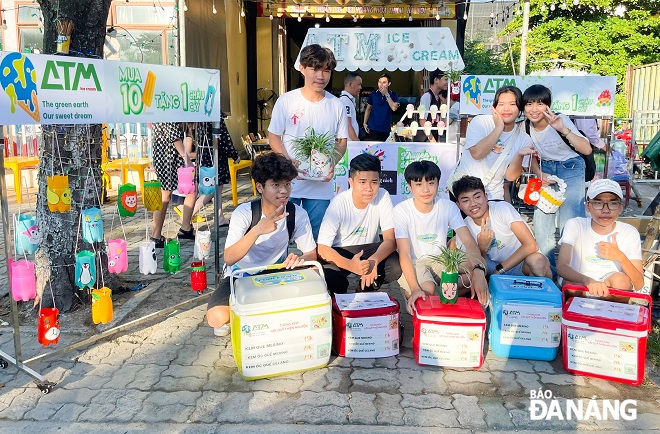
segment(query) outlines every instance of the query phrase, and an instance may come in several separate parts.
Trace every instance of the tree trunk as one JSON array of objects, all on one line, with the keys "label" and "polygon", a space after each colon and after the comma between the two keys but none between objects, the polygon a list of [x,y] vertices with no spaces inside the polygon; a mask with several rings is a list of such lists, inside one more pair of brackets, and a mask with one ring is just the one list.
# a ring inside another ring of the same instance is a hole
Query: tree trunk
[{"label": "tree trunk", "polygon": [[[96,124],[69,126],[44,125],[38,176],[37,220],[42,236],[40,247],[35,256],[37,270],[38,290],[44,306],[52,306],[51,288],[54,295],[56,307],[62,312],[70,311],[79,301],[87,301],[87,295],[81,297],[75,283],[75,252],[86,249],[97,251],[97,286],[102,286],[104,276],[105,284],[109,287],[105,248],[104,243],[84,244],[80,235],[79,223],[81,210],[93,206],[100,206],[99,202],[102,192],[101,171],[102,125]],[[107,18],[112,0],[38,0],[44,17],[44,54],[55,54],[58,34],[57,23],[70,19],[74,25],[68,56],[102,58]],[[71,193],[71,210],[66,213],[50,212],[46,198],[47,176],[68,174]]]}]

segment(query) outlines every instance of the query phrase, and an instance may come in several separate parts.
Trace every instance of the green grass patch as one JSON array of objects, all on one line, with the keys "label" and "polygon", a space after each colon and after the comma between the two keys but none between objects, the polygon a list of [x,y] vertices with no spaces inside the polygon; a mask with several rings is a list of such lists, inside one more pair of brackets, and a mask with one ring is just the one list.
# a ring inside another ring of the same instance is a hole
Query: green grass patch
[{"label": "green grass patch", "polygon": [[654,322],[652,329],[652,333],[648,336],[647,343],[647,355],[649,360],[658,368],[660,368],[660,325]]}]

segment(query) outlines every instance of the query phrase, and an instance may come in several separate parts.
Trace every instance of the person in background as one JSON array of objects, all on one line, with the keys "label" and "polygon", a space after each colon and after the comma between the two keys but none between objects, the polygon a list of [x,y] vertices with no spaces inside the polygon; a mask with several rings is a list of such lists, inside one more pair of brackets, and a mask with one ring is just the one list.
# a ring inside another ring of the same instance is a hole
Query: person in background
[{"label": "person in background", "polygon": [[[435,123],[437,121],[441,120],[439,112],[436,116],[436,120],[431,119],[428,111],[433,104],[439,109],[442,104],[446,104],[447,102],[448,77],[444,71],[436,70],[429,74],[430,88],[421,96],[419,106],[424,106],[426,111],[426,119],[419,122],[420,126],[423,126],[425,120],[429,120]],[[443,141],[444,134],[440,137],[437,130],[431,130],[431,136],[426,138],[431,142]]]},{"label": "person in background", "polygon": [[399,105],[399,98],[397,93],[389,90],[391,83],[391,79],[388,73],[382,73],[378,80],[378,89],[373,91],[369,96],[365,112],[363,126],[368,136],[367,140],[378,141],[385,141],[389,136],[391,132],[392,120],[392,113],[398,109]]},{"label": "person in background", "polygon": [[362,88],[362,78],[357,72],[349,72],[344,79],[344,89],[341,94],[340,98],[345,108],[346,114],[348,118],[348,139],[354,141],[359,141],[359,129],[356,111],[356,99]]},{"label": "person in background", "polygon": [[534,212],[533,225],[536,239],[543,254],[547,256],[552,267],[555,267],[556,227],[564,228],[568,220],[575,217],[585,217],[585,209],[583,205],[585,187],[585,161],[578,152],[589,155],[592,151],[590,143],[578,130],[566,115],[553,113],[550,109],[552,102],[551,90],[542,85],[532,85],[526,89],[523,95],[524,113],[528,120],[525,123],[541,162],[540,168],[536,158],[532,159],[531,170],[543,183],[544,187],[555,183],[549,176],[553,175],[563,180],[566,184],[565,199],[556,213],[546,214],[537,207]]},{"label": "person in background", "polygon": [[332,51],[317,44],[311,44],[301,50],[299,69],[304,78],[304,86],[286,93],[279,98],[274,106],[269,128],[269,143],[273,151],[282,154],[293,162],[296,167],[301,163],[292,159],[294,139],[306,136],[308,128],[313,128],[316,134],[332,134],[336,140],[333,155],[330,156],[332,168],[329,175],[321,181],[295,179],[291,196],[291,201],[302,206],[307,212],[311,223],[314,239],[317,239],[322,220],[330,201],[336,194],[331,181],[334,176],[334,167],[342,158],[346,151],[348,132],[348,124],[345,109],[340,100],[330,93],[324,90],[330,80],[331,73],[336,66],[336,60]]}]

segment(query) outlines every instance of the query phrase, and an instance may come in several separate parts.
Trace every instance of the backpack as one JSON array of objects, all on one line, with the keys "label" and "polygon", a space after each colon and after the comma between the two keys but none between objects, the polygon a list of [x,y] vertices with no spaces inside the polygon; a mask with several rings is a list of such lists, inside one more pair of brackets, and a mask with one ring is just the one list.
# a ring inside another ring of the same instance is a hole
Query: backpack
[{"label": "backpack", "polygon": [[[261,203],[261,198],[250,201],[252,215],[251,223],[245,232],[246,235],[252,228],[256,226],[261,219],[262,212]],[[290,243],[293,239],[294,232],[295,226],[295,205],[289,201],[286,205],[286,210],[285,210],[288,214],[286,221],[287,229]]]},{"label": "backpack", "polygon": [[[596,172],[596,165],[594,155],[595,148],[591,144],[592,152],[587,155],[583,154],[576,150],[574,146],[571,145],[569,140],[565,137],[559,133],[559,135],[565,143],[568,146],[575,152],[581,156],[585,162],[585,181],[587,182],[592,181],[594,177]],[[525,119],[525,130],[527,134],[531,137],[530,132],[530,121],[527,119]],[[582,135],[586,137],[582,131],[578,130]]]}]

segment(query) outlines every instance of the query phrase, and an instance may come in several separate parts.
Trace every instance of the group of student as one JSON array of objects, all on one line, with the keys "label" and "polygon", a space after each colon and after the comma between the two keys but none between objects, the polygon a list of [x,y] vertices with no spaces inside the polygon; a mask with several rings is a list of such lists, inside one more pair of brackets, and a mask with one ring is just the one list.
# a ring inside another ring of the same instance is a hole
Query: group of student
[{"label": "group of student", "polygon": [[[345,155],[349,125],[343,103],[325,90],[336,63],[333,52],[314,43],[301,50],[299,69],[304,78],[304,87],[283,94],[277,101],[269,128],[269,142],[274,152],[259,155],[252,164],[252,176],[261,200],[239,205],[232,214],[224,251],[224,278],[208,303],[207,320],[220,337],[229,334],[229,278],[233,270],[280,263],[286,268],[294,268],[306,260],[320,259],[330,293],[347,293],[349,274],[359,276],[358,290],[376,290],[383,284],[397,281],[407,301],[406,308],[412,313],[416,300],[436,292],[443,266],[429,258],[448,245],[447,233],[452,229],[457,247],[466,250],[465,278],[458,294],[476,297],[483,306],[489,305],[488,275],[503,274],[553,277],[555,269],[559,279],[586,286],[591,296],[607,296],[609,287],[631,290],[643,288],[640,234],[631,226],[616,220],[623,210],[623,194],[618,183],[605,179],[592,182],[587,191],[585,206],[584,161],[578,153],[591,153],[590,145],[566,116],[551,112],[551,92],[542,85],[531,86],[523,94],[517,87],[505,86],[497,91],[490,115],[477,116],[468,126],[465,148],[448,185],[455,201],[439,197],[441,173],[438,165],[429,161],[412,162],[403,172],[412,196],[394,207],[388,192],[380,187],[380,158],[363,152],[349,162],[349,189],[337,194],[332,187],[333,171],[322,181],[298,179],[298,162],[294,157],[295,138],[304,136],[309,129],[334,135],[336,141],[331,161],[333,167]],[[548,186],[553,174],[567,182],[566,202],[558,210],[559,228],[563,228],[558,262],[555,266],[555,214],[546,214],[537,209],[534,216],[535,237],[518,212],[504,198],[504,179],[512,181],[520,177],[525,159],[537,154],[539,159],[531,158],[531,171]],[[523,110],[528,120],[529,135],[516,121]],[[294,241],[301,254],[288,253],[289,242]]]}]

